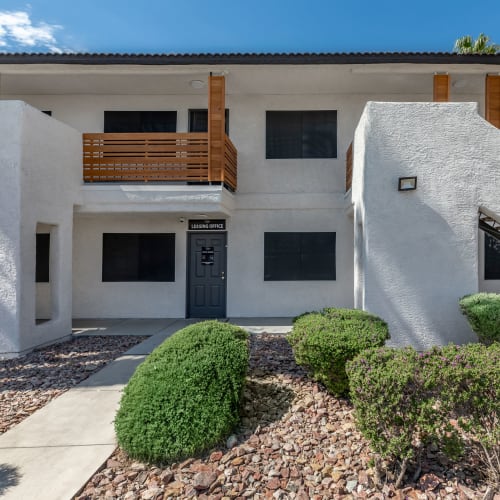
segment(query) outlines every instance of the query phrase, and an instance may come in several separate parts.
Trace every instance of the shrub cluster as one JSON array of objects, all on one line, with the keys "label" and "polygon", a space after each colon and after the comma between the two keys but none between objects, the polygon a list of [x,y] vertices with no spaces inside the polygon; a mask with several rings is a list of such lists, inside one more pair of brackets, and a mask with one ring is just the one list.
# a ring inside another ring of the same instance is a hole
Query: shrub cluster
[{"label": "shrub cluster", "polygon": [[482,458],[492,483],[498,487],[500,468],[500,345],[496,343],[488,347],[481,344],[471,344],[464,346],[451,345],[419,353],[412,348],[398,349],[381,348],[367,350],[348,363],[347,370],[349,376],[351,398],[354,405],[359,429],[370,442],[373,451],[383,458],[400,462],[401,471],[398,483],[402,480],[406,468],[411,459],[417,459],[429,443],[439,444],[444,454],[453,459],[460,455],[465,443],[474,447]]},{"label": "shrub cluster", "polygon": [[120,446],[133,458],[160,463],[171,462],[200,452],[213,446],[228,434],[239,420],[239,404],[248,364],[248,345],[246,332],[238,327],[215,321],[205,321],[180,330],[156,349],[151,354],[137,369],[125,389],[115,421],[115,428]]},{"label": "shrub cluster", "polygon": [[297,363],[306,367],[315,379],[323,383],[330,392],[339,396],[344,395],[348,392],[349,386],[348,379],[345,370],[345,364],[365,348],[382,346],[389,337],[387,324],[378,317],[359,310],[332,308],[326,308],[319,312],[314,312],[302,315],[296,318],[288,340],[293,349],[295,358]]},{"label": "shrub cluster", "polygon": [[500,343],[500,294],[490,293],[479,293],[463,297],[459,302],[462,312],[467,318],[472,329],[477,335],[481,342],[488,345],[495,341]]}]

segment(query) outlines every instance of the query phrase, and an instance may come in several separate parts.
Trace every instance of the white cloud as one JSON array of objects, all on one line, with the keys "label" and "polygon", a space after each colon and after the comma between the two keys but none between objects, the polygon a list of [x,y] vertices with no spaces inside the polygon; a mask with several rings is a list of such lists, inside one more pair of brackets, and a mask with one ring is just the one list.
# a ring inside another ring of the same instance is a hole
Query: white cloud
[{"label": "white cloud", "polygon": [[55,53],[60,53],[64,51],[59,47],[54,33],[62,27],[60,26],[41,22],[37,24],[33,24],[28,13],[21,11],[0,11],[0,49],[4,50],[21,51],[49,51]]}]

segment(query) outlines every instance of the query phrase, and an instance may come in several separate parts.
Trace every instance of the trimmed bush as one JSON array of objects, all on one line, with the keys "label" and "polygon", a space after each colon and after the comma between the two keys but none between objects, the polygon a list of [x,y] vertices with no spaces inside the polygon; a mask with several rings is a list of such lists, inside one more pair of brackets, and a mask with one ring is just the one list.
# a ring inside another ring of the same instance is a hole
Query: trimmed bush
[{"label": "trimmed bush", "polygon": [[389,337],[387,324],[378,317],[359,310],[325,308],[319,313],[314,312],[301,316],[296,319],[291,333],[288,340],[293,349],[296,362],[309,370],[313,378],[324,384],[331,393],[338,396],[345,395],[349,388],[345,367],[347,361],[354,358],[358,353],[367,348],[382,346]]},{"label": "trimmed bush", "polygon": [[471,344],[464,346],[449,346],[418,353],[413,348],[397,349],[371,349],[363,352],[347,365],[351,397],[355,410],[358,427],[370,443],[373,451],[383,458],[401,463],[401,471],[398,482],[402,480],[410,459],[417,459],[430,443],[438,443],[441,449],[448,457],[453,459],[459,456],[466,444],[474,447],[484,463],[493,483],[498,480],[498,472],[488,464],[499,464],[500,448],[500,344],[495,344],[489,347],[479,344]]},{"label": "trimmed bush", "polygon": [[248,363],[248,345],[246,332],[238,327],[215,321],[205,321],[180,330],[156,349],[151,354],[137,369],[125,389],[115,421],[115,428],[120,446],[133,458],[159,463],[166,463],[199,453],[212,447],[229,434],[239,420],[239,406]]},{"label": "trimmed bush", "polygon": [[459,302],[462,312],[467,318],[472,329],[477,335],[480,341],[485,344],[489,345],[494,342],[500,342],[500,294],[490,293],[478,293],[463,297]]}]

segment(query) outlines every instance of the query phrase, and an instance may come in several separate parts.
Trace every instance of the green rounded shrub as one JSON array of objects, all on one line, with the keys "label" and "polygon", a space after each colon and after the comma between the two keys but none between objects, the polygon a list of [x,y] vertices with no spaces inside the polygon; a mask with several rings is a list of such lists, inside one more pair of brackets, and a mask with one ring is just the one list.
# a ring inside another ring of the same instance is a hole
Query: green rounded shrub
[{"label": "green rounded shrub", "polygon": [[480,341],[485,344],[489,345],[494,342],[500,342],[500,294],[490,293],[478,293],[463,297],[459,302],[462,312],[467,318],[472,329],[477,335]]},{"label": "green rounded shrub", "polygon": [[485,471],[494,483],[500,484],[500,472],[497,467],[500,456],[500,342],[488,346],[476,343],[462,346],[452,345],[419,352],[409,346],[403,349],[378,348],[366,350],[348,363],[346,368],[350,382],[350,392],[355,411],[358,428],[369,441],[373,451],[383,458],[402,463],[403,474],[409,460],[417,460],[425,453],[427,445],[438,444],[440,451],[455,460],[467,444],[483,463]]},{"label": "green rounded shrub", "polygon": [[133,458],[160,463],[166,463],[199,453],[213,446],[230,433],[239,420],[239,406],[248,363],[248,345],[246,332],[239,327],[215,321],[207,321],[189,326],[177,332],[152,352],[150,356],[138,367],[125,389],[115,421],[115,428],[119,445]]},{"label": "green rounded shrub", "polygon": [[295,358],[297,363],[306,367],[314,378],[324,384],[331,393],[339,396],[347,393],[349,387],[345,367],[347,361],[354,358],[358,353],[367,348],[382,346],[389,337],[387,324],[377,316],[358,310],[331,308],[325,308],[319,313],[311,313],[298,317],[293,326],[292,332],[288,338],[293,349]]}]

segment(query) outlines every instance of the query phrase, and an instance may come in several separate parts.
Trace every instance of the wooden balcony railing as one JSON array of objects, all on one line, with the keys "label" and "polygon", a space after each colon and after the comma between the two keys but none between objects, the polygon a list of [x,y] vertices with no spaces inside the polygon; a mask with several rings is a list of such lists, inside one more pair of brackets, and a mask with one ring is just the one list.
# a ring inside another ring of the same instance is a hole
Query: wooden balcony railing
[{"label": "wooden balcony railing", "polygon": [[[83,177],[85,182],[193,182],[222,182],[232,190],[236,189],[237,152],[227,135],[225,141],[225,159],[223,168],[211,169],[209,163],[208,133],[83,133]],[[216,176],[211,174],[217,172]]]},{"label": "wooden balcony railing", "polygon": [[353,164],[353,144],[351,143],[346,153],[346,176],[345,187],[347,193],[352,186]]},{"label": "wooden balcony railing", "polygon": [[225,152],[224,159],[223,178],[223,182],[230,187],[235,191],[237,187],[237,150],[230,139],[226,134],[225,139]]}]

